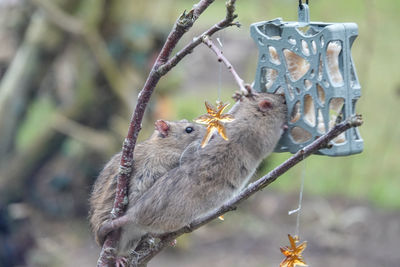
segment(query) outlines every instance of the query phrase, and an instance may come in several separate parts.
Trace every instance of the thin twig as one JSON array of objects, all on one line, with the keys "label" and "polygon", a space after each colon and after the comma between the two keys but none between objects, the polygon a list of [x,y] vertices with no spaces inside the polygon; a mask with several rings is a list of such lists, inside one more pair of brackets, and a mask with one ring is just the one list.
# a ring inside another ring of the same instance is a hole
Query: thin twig
[{"label": "thin twig", "polygon": [[[184,12],[177,20],[152,68],[143,88],[140,93],[138,98],[136,107],[129,126],[128,133],[123,145],[115,199],[112,214],[114,218],[119,217],[123,214],[128,203],[127,190],[132,170],[133,153],[138,135],[141,129],[141,124],[145,110],[154,89],[161,77],[167,73],[173,66],[168,64],[169,57],[179,41],[182,37],[193,25],[198,18],[214,0],[200,0],[189,13]],[[119,237],[118,233],[112,232],[111,235],[108,235],[104,244],[98,261],[97,266],[109,266],[115,264],[115,249],[117,245]],[[226,27],[230,25],[236,16],[233,13],[235,9],[235,0],[228,0],[227,6]],[[184,54],[176,63],[185,56]],[[215,32],[219,30],[215,28]]]},{"label": "thin twig", "polygon": [[224,56],[222,51],[210,40],[209,36],[205,35],[202,39],[202,42],[208,46],[217,56],[219,62],[221,62],[222,61],[231,73],[239,86],[241,92],[245,93],[249,91],[245,88],[245,84],[244,81],[240,77],[232,65],[225,56]]},{"label": "thin twig", "polygon": [[232,26],[236,26],[240,27],[240,23],[233,23],[233,20],[238,17],[235,13],[235,4],[236,0],[231,0],[226,3],[227,13],[226,18],[217,23],[197,37],[193,38],[193,40],[183,48],[175,54],[175,55],[159,68],[159,71],[162,75],[167,72],[174,67],[186,56],[192,52],[194,48],[195,48],[202,43],[202,38],[205,36],[211,36],[215,33],[225,28]]},{"label": "thin twig", "polygon": [[137,260],[139,265],[147,262],[170,244],[174,239],[183,234],[192,232],[229,211],[236,210],[237,205],[276,180],[280,176],[297,164],[312,154],[323,148],[326,148],[330,141],[331,141],[343,132],[353,127],[361,126],[363,122],[360,115],[356,115],[337,125],[324,135],[320,137],[310,144],[300,150],[294,155],[264,176],[260,178],[256,181],[248,185],[242,192],[219,208],[219,209],[204,217],[196,220],[188,225],[174,232],[164,234],[159,236],[160,240],[156,245],[151,248],[145,248],[141,251],[136,251],[140,255]]}]

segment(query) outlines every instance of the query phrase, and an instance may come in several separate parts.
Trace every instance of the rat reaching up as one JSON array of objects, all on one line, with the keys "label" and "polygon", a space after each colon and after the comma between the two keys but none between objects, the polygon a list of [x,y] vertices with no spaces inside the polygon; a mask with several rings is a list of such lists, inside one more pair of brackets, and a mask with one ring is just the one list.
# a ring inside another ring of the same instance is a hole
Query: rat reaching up
[{"label": "rat reaching up", "polygon": [[[125,231],[129,231],[132,239],[131,246],[135,247],[144,234],[161,234],[177,230],[189,224],[194,220],[214,211],[237,194],[245,185],[254,173],[261,160],[271,153],[282,135],[286,123],[287,109],[284,96],[266,93],[255,93],[247,97],[242,97],[239,103],[235,105],[233,113],[235,120],[226,125],[226,130],[229,140],[223,140],[220,136],[214,135],[207,146],[190,155],[188,159],[178,167],[173,169],[160,178],[127,211],[125,215],[112,221],[106,222],[99,231],[99,239],[101,243],[109,232],[120,227]],[[125,247],[120,245],[119,255],[124,254]]]},{"label": "rat reaching up", "polygon": [[[184,153],[185,157],[190,153],[186,151],[200,146],[200,141],[205,132],[205,128],[185,120],[174,122],[159,120],[155,122],[155,131],[149,139],[137,145],[134,151],[134,157],[133,172],[130,181],[128,210],[132,208],[136,201],[147,189],[153,185],[156,180],[170,170],[176,167],[180,164]],[[121,152],[112,157],[101,172],[94,185],[90,200],[90,223],[98,244],[102,245],[97,238],[100,227],[103,223],[111,219],[111,213],[113,206],[121,156]],[[129,240],[129,233],[122,233],[123,239]]]}]

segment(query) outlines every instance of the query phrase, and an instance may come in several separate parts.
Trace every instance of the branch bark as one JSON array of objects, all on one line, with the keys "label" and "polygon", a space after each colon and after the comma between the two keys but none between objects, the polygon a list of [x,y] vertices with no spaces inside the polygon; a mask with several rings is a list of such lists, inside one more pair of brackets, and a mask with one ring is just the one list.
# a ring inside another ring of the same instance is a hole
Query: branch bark
[{"label": "branch bark", "polygon": [[157,237],[161,240],[156,245],[150,248],[142,244],[141,245],[140,250],[135,251],[140,255],[137,260],[138,267],[145,264],[166,247],[177,237],[185,233],[189,233],[230,211],[235,210],[240,203],[259,191],[266,187],[273,182],[280,176],[297,164],[312,154],[323,148],[329,147],[329,142],[339,135],[343,132],[353,127],[361,126],[363,122],[361,116],[362,115],[356,115],[341,123],[338,124],[325,134],[299,151],[287,160],[264,176],[260,178],[256,181],[250,184],[239,194],[214,212],[202,218],[195,220],[189,225],[171,233],[164,234]]},{"label": "branch bark", "polygon": [[208,46],[217,56],[217,58],[219,62],[223,62],[233,76],[236,82],[239,86],[241,92],[246,93],[249,91],[245,88],[245,84],[244,81],[240,77],[232,65],[226,57],[224,56],[222,51],[213,43],[209,37],[210,36],[205,35],[202,39],[202,42]]},{"label": "branch bark", "polygon": [[[133,153],[138,135],[141,129],[141,124],[145,110],[153,91],[161,77],[174,67],[179,61],[193,50],[197,46],[201,43],[201,39],[188,45],[186,50],[184,48],[182,53],[176,55],[170,60],[171,53],[181,38],[193,25],[197,18],[216,0],[200,0],[189,13],[184,12],[177,20],[152,68],[143,88],[139,94],[136,107],[130,123],[127,136],[123,144],[119,175],[118,174],[116,194],[112,214],[112,218],[117,218],[124,214],[127,204],[127,191],[132,170]],[[118,242],[120,236],[118,232],[112,232],[106,239],[103,245],[101,253],[97,263],[97,267],[115,265],[115,253]],[[229,0],[226,4],[227,11],[226,18],[216,25],[212,27],[206,32],[210,35],[233,24],[233,20],[237,17],[234,13],[236,0]]]}]

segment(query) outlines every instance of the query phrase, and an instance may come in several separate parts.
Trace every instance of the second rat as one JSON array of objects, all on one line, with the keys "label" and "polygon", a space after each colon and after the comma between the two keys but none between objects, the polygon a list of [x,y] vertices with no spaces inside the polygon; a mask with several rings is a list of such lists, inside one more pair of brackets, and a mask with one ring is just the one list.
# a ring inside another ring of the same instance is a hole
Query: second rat
[{"label": "second rat", "polygon": [[[153,185],[156,180],[170,170],[178,166],[182,160],[183,156],[187,157],[191,151],[200,145],[200,141],[205,132],[205,128],[185,120],[173,122],[161,120],[155,121],[155,131],[149,139],[137,145],[134,151],[134,157],[133,172],[130,181],[128,210],[134,205],[139,197],[149,188]],[[121,152],[112,157],[101,172],[94,185],[92,194],[90,198],[90,223],[98,244],[102,245],[97,236],[101,225],[106,221],[110,220],[115,196],[117,179],[121,156]],[[130,238],[129,233],[122,233],[121,245],[127,250],[129,247]]]},{"label": "second rat", "polygon": [[229,141],[223,140],[220,136],[214,135],[207,146],[190,155],[187,161],[180,166],[168,172],[160,178],[139,198],[134,206],[123,216],[111,222],[105,223],[100,230],[100,238],[102,241],[108,232],[119,227],[125,230],[129,229],[131,237],[136,236],[136,244],[144,234],[161,234],[178,230],[195,220],[217,209],[237,194],[245,185],[254,173],[261,160],[271,153],[282,135],[284,127],[286,123],[287,109],[284,96],[280,95],[264,93],[257,93],[247,97],[243,97],[233,113],[235,120],[225,126]]}]

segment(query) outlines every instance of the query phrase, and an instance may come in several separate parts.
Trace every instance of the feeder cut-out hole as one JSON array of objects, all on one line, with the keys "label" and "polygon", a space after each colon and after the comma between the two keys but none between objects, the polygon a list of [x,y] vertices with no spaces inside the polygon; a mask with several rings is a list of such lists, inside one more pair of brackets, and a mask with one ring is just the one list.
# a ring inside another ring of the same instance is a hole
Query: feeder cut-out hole
[{"label": "feeder cut-out hole", "polygon": [[285,75],[285,81],[287,86],[287,90],[289,94],[289,97],[292,101],[294,98],[294,94],[293,87],[290,82],[289,82],[287,77]]},{"label": "feeder cut-out hole", "polygon": [[295,87],[296,93],[299,94],[300,94],[301,90],[299,89],[301,88]]},{"label": "feeder cut-out hole", "polygon": [[262,27],[264,28],[263,30],[264,34],[271,39],[277,40],[281,39],[282,31],[282,29],[278,26],[271,24],[267,24]]},{"label": "feeder cut-out hole", "polygon": [[323,48],[325,44],[325,41],[323,35],[321,35],[320,40],[320,44],[322,49]]},{"label": "feeder cut-out hole", "polygon": [[313,68],[310,73],[310,77],[311,79],[314,78],[315,74],[315,70]]},{"label": "feeder cut-out hole", "polygon": [[278,71],[274,69],[270,68],[263,68],[262,73],[262,84],[265,84],[265,88],[268,89],[269,89],[272,87],[276,80],[278,75]]},{"label": "feeder cut-out hole", "polygon": [[324,121],[321,109],[318,110],[318,115],[317,119],[318,125],[317,129],[320,134],[325,134],[326,132],[325,124]]},{"label": "feeder cut-out hole", "polygon": [[260,59],[261,62],[265,62],[266,60],[266,55],[264,54],[263,53]]},{"label": "feeder cut-out hole", "polygon": [[316,125],[316,117],[314,104],[312,96],[307,94],[307,95],[304,96],[304,110],[303,115],[304,121],[313,127]]},{"label": "feeder cut-out hole", "polygon": [[340,63],[343,62],[342,57],[342,46],[340,41],[330,41],[327,46],[326,55],[326,62],[327,72],[331,82],[333,86],[339,86],[343,85],[343,76],[341,72],[340,67],[342,65],[344,65]]},{"label": "feeder cut-out hole", "polygon": [[275,47],[271,46],[267,47],[269,48],[270,59],[271,63],[278,65],[281,64],[279,57],[279,56]]},{"label": "feeder cut-out hole", "polygon": [[306,41],[305,40],[301,40],[302,47],[302,51],[305,56],[309,56],[310,54],[309,46],[308,45]]},{"label": "feeder cut-out hole", "polygon": [[260,37],[258,38],[257,38],[259,45],[264,46],[264,43],[262,38]]},{"label": "feeder cut-out hole", "polygon": [[[344,99],[342,98],[331,98],[330,102],[329,103],[329,129],[331,129],[338,123],[342,121],[343,121],[344,117],[343,111],[344,103]],[[343,143],[346,141],[345,133],[343,133],[336,137],[333,141],[333,142],[338,144]]]},{"label": "feeder cut-out hole", "polygon": [[318,84],[316,85],[318,98],[321,104],[324,105],[325,103],[325,92],[323,88]]},{"label": "feeder cut-out hole", "polygon": [[293,109],[292,109],[290,122],[293,123],[297,122],[300,118],[301,117],[300,110],[300,101],[295,101],[297,102],[293,105]]},{"label": "feeder cut-out hole", "polygon": [[298,32],[304,35],[308,35],[308,32],[310,28],[310,26],[306,26],[302,27],[299,27],[295,28],[299,31]]},{"label": "feeder cut-out hole", "polygon": [[315,55],[317,51],[317,46],[315,40],[312,40],[311,43],[311,49],[313,54]]},{"label": "feeder cut-out hole", "polygon": [[292,38],[294,37],[289,37],[288,40],[289,44],[294,45],[296,45],[297,42],[296,39]]},{"label": "feeder cut-out hole", "polygon": [[320,81],[322,80],[323,72],[323,64],[321,54],[319,57],[319,64],[318,71],[318,75],[317,79]]},{"label": "feeder cut-out hole", "polygon": [[290,79],[294,82],[295,82],[305,75],[308,71],[310,67],[310,63],[307,60],[291,51],[287,49],[284,49],[283,51],[285,58],[287,66],[287,68],[289,72]]},{"label": "feeder cut-out hole", "polygon": [[284,94],[284,90],[283,87],[280,87],[273,93],[278,94]]},{"label": "feeder cut-out hole", "polygon": [[300,127],[296,126],[292,128],[290,132],[292,137],[295,142],[299,143],[303,143],[311,139],[312,137],[311,133],[304,129]]},{"label": "feeder cut-out hole", "polygon": [[[330,129],[338,122],[340,122],[343,118],[342,110],[343,110],[344,103],[344,99],[342,98],[331,98],[329,104],[329,115],[330,125]],[[338,119],[341,115],[342,117],[339,121]]]},{"label": "feeder cut-out hole", "polygon": [[306,79],[304,81],[304,85],[306,90],[310,89],[312,85],[312,82],[310,80]]},{"label": "feeder cut-out hole", "polygon": [[353,62],[351,60],[350,69],[350,85],[353,89],[357,84],[358,86],[357,77],[355,73]]}]

